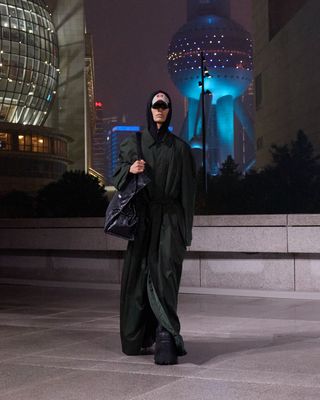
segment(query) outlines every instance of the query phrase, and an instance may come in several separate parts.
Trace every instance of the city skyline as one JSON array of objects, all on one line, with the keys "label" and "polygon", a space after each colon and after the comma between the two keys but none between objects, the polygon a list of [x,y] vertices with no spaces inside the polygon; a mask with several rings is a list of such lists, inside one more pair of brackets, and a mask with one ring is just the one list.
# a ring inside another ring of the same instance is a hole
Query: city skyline
[{"label": "city skyline", "polygon": [[[173,125],[175,132],[179,133],[184,117],[184,99],[171,80],[167,68],[167,54],[170,41],[173,35],[187,20],[187,0],[178,0],[174,2],[166,0],[161,3],[161,7],[155,7],[153,3],[147,0],[142,0],[135,4],[134,8],[127,12],[127,4],[122,0],[115,2],[105,2],[98,0],[93,2],[86,0],[87,29],[93,36],[93,41],[95,61],[96,91],[96,99],[103,102],[105,116],[121,116],[125,115],[129,123],[143,124],[145,120],[145,108],[149,94],[155,89],[163,89],[168,91],[172,97],[174,110],[173,115]],[[251,31],[251,0],[238,0],[232,2],[232,18],[242,24],[247,30]]]}]

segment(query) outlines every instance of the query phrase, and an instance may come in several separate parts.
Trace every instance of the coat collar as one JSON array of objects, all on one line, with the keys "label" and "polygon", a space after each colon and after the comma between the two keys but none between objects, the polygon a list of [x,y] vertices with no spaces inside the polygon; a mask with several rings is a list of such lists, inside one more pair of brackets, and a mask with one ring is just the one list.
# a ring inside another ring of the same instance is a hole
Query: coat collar
[{"label": "coat collar", "polygon": [[149,129],[145,129],[143,132],[142,136],[144,144],[145,143],[148,148],[150,148],[155,145],[160,145],[164,144],[170,147],[172,146],[174,138],[172,133],[168,131],[161,142],[156,142],[156,141],[148,130]]}]

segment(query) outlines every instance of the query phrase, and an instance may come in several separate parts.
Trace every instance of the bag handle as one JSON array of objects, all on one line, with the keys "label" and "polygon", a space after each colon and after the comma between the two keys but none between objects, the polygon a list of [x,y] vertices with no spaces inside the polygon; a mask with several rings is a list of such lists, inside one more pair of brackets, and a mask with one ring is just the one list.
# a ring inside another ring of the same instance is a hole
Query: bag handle
[{"label": "bag handle", "polygon": [[139,160],[143,159],[142,146],[141,141],[141,137],[142,133],[139,131],[137,131],[136,134],[137,148],[138,160]]}]

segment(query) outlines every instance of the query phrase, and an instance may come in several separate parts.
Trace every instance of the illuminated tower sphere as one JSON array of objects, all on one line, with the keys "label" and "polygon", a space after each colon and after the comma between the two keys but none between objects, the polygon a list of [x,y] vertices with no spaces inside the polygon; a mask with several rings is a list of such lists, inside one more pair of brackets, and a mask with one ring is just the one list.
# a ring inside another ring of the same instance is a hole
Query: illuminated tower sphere
[{"label": "illuminated tower sphere", "polygon": [[248,132],[249,137],[253,140],[253,132],[252,125],[238,100],[244,93],[252,81],[253,64],[252,59],[252,41],[249,33],[237,23],[230,19],[230,5],[228,0],[188,0],[188,6],[189,22],[182,26],[173,37],[169,47],[168,56],[168,70],[173,81],[183,95],[188,98],[188,115],[184,125],[183,137],[194,147],[201,148],[201,114],[200,110],[201,88],[198,83],[201,79],[201,59],[200,54],[202,50],[205,58],[205,65],[212,79],[205,79],[205,91],[210,94],[210,99],[206,95],[206,119],[208,139],[208,157],[211,171],[218,168],[228,155],[234,156],[234,114],[236,113]]},{"label": "illuminated tower sphere", "polygon": [[231,95],[235,98],[243,94],[252,80],[252,45],[249,34],[238,24],[231,20],[216,16],[200,16],[183,26],[174,36],[170,45],[168,58],[169,62],[168,67],[172,79],[184,96],[195,99],[199,99],[201,89],[198,85],[199,80],[201,80],[200,67],[201,69],[200,51],[203,50],[206,61],[206,66],[210,73],[212,78],[206,82],[206,89],[212,91],[214,103],[218,99],[226,95]]},{"label": "illuminated tower sphere", "polygon": [[56,91],[59,71],[58,62],[58,51],[57,38],[51,16],[43,0],[0,0],[1,31],[0,52],[0,120],[13,123],[20,123],[26,125],[42,125],[45,120]]}]

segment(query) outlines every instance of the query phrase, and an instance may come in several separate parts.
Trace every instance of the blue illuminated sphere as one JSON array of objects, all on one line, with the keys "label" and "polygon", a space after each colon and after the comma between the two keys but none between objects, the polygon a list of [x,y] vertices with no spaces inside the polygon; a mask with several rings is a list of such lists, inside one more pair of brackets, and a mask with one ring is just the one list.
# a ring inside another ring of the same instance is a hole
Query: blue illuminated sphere
[{"label": "blue illuminated sphere", "polygon": [[200,16],[184,25],[179,30],[174,36],[170,44],[168,54],[168,70],[173,81],[185,97],[199,100],[201,89],[198,84],[201,79],[201,62],[200,51],[204,51],[205,64],[212,78],[205,79],[205,90],[210,90],[213,96],[213,102],[226,95],[230,95],[235,98],[243,94],[252,80],[253,63],[252,58],[252,43],[250,34],[235,22],[226,18],[215,16]]}]

